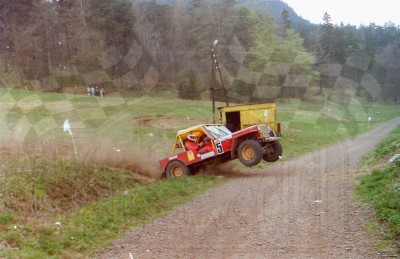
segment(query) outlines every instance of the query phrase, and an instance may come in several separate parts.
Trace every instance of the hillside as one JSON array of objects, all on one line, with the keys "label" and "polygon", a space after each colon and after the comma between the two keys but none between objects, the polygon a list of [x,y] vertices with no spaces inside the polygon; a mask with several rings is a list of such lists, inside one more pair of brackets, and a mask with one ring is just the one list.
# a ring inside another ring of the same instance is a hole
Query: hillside
[{"label": "hillside", "polygon": [[[229,91],[231,100],[235,102],[256,102],[276,98],[305,98],[308,92],[327,96],[331,92],[339,93],[349,91],[368,100],[398,101],[399,89],[397,67],[399,67],[399,28],[391,24],[380,26],[371,25],[358,28],[348,25],[332,25],[328,16],[325,21],[321,19],[321,25],[313,25],[298,16],[291,7],[280,1],[140,1],[120,0],[110,3],[103,0],[78,1],[68,4],[64,1],[44,2],[19,0],[5,2],[1,8],[3,33],[1,37],[0,86],[56,92],[78,89],[83,92],[87,86],[104,87],[107,93],[138,94],[160,93],[181,88],[185,81],[190,81],[189,74],[194,75],[199,83],[184,86],[204,98],[209,97],[211,63],[210,56],[210,45],[217,38],[220,43],[216,49],[225,85]],[[184,94],[180,93],[180,98],[193,98]],[[37,19],[46,13],[47,19]]]},{"label": "hillside", "polygon": [[[297,14],[295,10],[291,7],[284,1],[279,0],[271,1],[260,1],[242,0],[237,1],[238,5],[243,5],[249,8],[249,9],[258,10],[273,18],[273,20],[279,23],[282,23],[282,12],[285,8],[287,10],[294,29],[298,31],[300,27],[301,28],[312,24],[308,21]],[[321,21],[322,19],[322,14],[321,15]]]}]

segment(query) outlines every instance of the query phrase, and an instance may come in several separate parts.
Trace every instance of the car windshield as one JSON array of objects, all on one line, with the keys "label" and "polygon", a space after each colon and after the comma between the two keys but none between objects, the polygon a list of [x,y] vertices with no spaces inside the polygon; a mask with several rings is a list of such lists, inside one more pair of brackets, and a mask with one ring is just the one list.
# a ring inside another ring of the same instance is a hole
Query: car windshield
[{"label": "car windshield", "polygon": [[223,137],[229,136],[232,134],[229,129],[222,125],[207,125],[209,126],[205,126],[205,128],[212,136],[215,139]]}]

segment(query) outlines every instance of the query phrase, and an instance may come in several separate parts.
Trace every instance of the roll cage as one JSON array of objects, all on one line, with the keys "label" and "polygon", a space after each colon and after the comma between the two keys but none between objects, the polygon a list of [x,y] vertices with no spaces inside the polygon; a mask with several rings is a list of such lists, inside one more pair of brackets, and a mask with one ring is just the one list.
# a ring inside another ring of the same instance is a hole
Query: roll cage
[{"label": "roll cage", "polygon": [[195,135],[199,143],[203,138],[208,137],[211,141],[214,149],[215,147],[214,140],[218,139],[222,140],[233,135],[224,125],[220,124],[206,124],[204,125],[199,125],[183,130],[178,131],[175,140],[172,150],[171,155],[172,156],[183,151],[178,152],[177,153],[177,149],[181,149],[184,151],[187,151],[184,145],[188,134],[191,133]]}]

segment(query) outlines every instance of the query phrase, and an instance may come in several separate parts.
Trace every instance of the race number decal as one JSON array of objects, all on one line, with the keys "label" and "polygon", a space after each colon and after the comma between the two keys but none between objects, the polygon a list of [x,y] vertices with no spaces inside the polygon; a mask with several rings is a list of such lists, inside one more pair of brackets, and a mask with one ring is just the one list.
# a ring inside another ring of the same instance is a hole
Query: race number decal
[{"label": "race number decal", "polygon": [[193,151],[188,151],[187,154],[189,162],[190,161],[194,160],[195,158]]},{"label": "race number decal", "polygon": [[220,154],[224,153],[222,144],[220,143],[222,142],[216,142],[215,144],[217,151],[218,154]]}]

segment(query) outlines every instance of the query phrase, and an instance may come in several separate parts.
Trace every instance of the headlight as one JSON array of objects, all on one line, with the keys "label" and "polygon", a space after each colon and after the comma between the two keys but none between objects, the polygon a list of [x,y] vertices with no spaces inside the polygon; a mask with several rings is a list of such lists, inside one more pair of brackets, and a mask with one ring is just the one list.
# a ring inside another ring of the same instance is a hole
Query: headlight
[{"label": "headlight", "polygon": [[260,134],[261,132],[264,138],[268,138],[270,136],[271,128],[267,125],[259,125],[258,127]]}]

